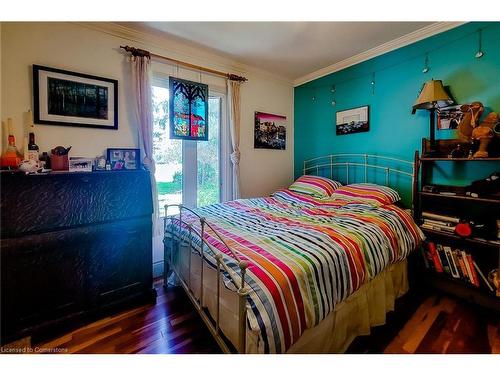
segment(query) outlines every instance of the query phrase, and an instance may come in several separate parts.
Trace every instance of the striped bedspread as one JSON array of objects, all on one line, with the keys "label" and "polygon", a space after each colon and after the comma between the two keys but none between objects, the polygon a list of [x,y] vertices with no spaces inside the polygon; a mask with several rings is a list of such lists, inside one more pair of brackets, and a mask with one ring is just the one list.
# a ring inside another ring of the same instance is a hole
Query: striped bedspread
[{"label": "striped bedspread", "polygon": [[[312,198],[289,190],[280,190],[270,197],[238,200],[204,207],[195,211],[206,219],[238,255],[249,263],[246,280],[250,289],[248,297],[248,319],[251,330],[259,330],[265,353],[284,353],[301,335],[304,330],[318,324],[335,306],[377,275],[388,265],[405,259],[424,237],[410,216],[403,210],[393,205],[377,207],[351,201]],[[207,230],[204,237],[211,245],[224,253],[227,261],[235,272],[239,274],[239,269],[226,248],[212,231]],[[183,213],[183,219],[199,229],[199,224],[193,215]],[[209,249],[208,262],[215,263]]]}]

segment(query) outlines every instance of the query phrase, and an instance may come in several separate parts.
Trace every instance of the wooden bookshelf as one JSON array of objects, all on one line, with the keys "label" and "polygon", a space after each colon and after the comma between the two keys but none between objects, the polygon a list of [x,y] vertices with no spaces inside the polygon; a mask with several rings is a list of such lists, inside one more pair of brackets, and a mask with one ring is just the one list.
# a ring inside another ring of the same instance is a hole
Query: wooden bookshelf
[{"label": "wooden bookshelf", "polygon": [[[461,163],[479,161],[496,163],[500,161],[500,155],[494,155],[488,158],[475,159],[465,158],[449,158],[445,156],[458,144],[459,140],[439,140],[437,144],[438,152],[442,157],[420,157],[418,163],[421,173],[420,186],[432,185],[443,191],[455,192],[457,195],[448,195],[430,192],[418,191],[418,200],[415,212],[416,223],[423,223],[422,212],[427,212],[469,220],[480,223],[493,223],[496,219],[500,219],[500,200],[493,197],[480,197],[476,198],[464,195],[466,190],[462,187],[439,186],[432,183],[432,173],[429,173],[437,161],[456,162]],[[428,240],[441,245],[462,250],[471,255],[486,277],[491,270],[500,268],[500,243],[475,237],[463,238],[454,233],[420,227]],[[439,273],[431,269],[425,268],[423,260],[420,267],[420,275],[419,279],[424,287],[431,287],[456,296],[482,306],[500,311],[500,299],[480,280],[480,288],[463,280],[455,278],[447,273]],[[424,155],[429,149],[429,140],[422,140],[422,150]]]}]

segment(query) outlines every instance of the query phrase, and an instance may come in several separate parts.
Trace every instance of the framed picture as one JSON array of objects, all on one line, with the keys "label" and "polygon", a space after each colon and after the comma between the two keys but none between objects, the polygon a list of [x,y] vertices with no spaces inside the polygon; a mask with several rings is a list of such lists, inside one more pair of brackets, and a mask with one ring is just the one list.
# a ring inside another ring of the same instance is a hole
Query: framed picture
[{"label": "framed picture", "polygon": [[438,122],[437,126],[438,130],[449,130],[458,129],[458,126],[462,119],[464,114],[460,109],[461,105],[455,105],[453,106],[446,107],[438,109]]},{"label": "framed picture", "polygon": [[336,135],[344,135],[349,134],[369,131],[369,105],[336,112]]},{"label": "framed picture", "polygon": [[286,150],[286,116],[277,115],[260,112],[255,112],[254,120],[254,148],[281,150]]},{"label": "framed picture", "polygon": [[69,169],[68,167],[69,172],[92,172],[92,167],[94,164],[94,160],[90,158],[78,157],[70,157],[69,160]]},{"label": "framed picture", "polygon": [[67,126],[86,127],[117,130],[118,126],[118,80],[94,76],[41,66],[33,64],[34,118],[34,122],[38,124]]},{"label": "framed picture", "polygon": [[139,169],[141,164],[140,153],[140,149],[126,148],[107,148],[107,159],[111,166],[111,170],[128,170]]},{"label": "framed picture", "polygon": [[170,129],[170,139],[179,139],[204,141],[208,140],[208,85],[176,78],[169,77],[170,100],[169,107]]}]

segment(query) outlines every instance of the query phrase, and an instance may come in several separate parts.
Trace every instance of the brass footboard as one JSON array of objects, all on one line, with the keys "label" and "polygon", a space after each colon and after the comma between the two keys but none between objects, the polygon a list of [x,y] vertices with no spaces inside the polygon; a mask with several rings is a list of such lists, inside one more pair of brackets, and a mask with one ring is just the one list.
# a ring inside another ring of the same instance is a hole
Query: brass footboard
[{"label": "brass footboard", "polygon": [[[167,280],[170,270],[176,275],[187,294],[211,333],[223,351],[228,354],[234,351],[228,344],[229,340],[221,330],[220,318],[221,298],[221,279],[224,271],[229,277],[231,283],[235,286],[238,299],[238,320],[237,324],[238,330],[238,343],[233,343],[237,352],[242,354],[246,352],[247,318],[247,296],[249,291],[246,287],[245,276],[248,263],[237,255],[205,219],[192,210],[180,204],[165,205],[164,232],[164,260],[165,264],[164,285],[167,286]],[[209,310],[204,308],[204,267],[206,259],[206,246],[213,253],[216,263],[217,278],[216,285],[216,308],[215,317],[211,316]],[[236,274],[228,265],[223,253],[208,243],[204,237],[207,230],[211,231],[224,245],[232,256],[231,260],[237,263],[241,275]],[[191,287],[191,269],[193,256],[200,257],[200,291],[198,298]],[[188,279],[184,280],[180,267],[181,251],[188,251]],[[188,211],[199,220],[201,230],[199,231],[183,219],[183,211]],[[168,208],[176,207],[180,210],[178,215],[168,216]],[[199,247],[193,245],[193,237],[200,239]],[[188,230],[188,237],[182,235],[183,228]]]}]

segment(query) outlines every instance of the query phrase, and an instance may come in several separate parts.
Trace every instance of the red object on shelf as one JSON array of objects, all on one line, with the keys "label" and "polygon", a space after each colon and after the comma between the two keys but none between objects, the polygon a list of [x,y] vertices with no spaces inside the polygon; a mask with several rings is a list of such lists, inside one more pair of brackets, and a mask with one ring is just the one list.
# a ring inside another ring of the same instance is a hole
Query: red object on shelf
[{"label": "red object on shelf", "polygon": [[57,155],[53,154],[50,156],[51,166],[52,170],[57,171],[67,171],[69,168],[68,155]]},{"label": "red object on shelf", "polygon": [[466,222],[460,222],[462,223],[458,223],[455,228],[455,233],[461,237],[467,238],[465,237],[470,237],[472,233],[472,229],[470,224]]}]

